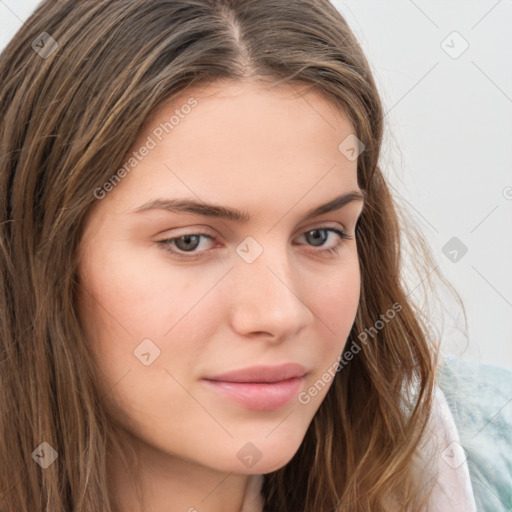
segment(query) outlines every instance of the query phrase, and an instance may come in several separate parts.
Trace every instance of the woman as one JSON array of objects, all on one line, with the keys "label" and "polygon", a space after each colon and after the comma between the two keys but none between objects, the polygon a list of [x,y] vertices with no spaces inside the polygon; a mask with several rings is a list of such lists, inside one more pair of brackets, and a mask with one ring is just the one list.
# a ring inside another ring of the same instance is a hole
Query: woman
[{"label": "woman", "polygon": [[[401,229],[396,208],[378,163],[383,127],[383,110],[367,61],[344,19],[328,1],[236,0],[93,0],[84,3],[44,1],[5,49],[0,59],[1,159],[1,346],[1,510],[104,511],[361,511],[475,510],[468,473],[450,414],[436,383],[439,344],[401,283]],[[426,276],[432,265],[427,251],[415,255]]]}]

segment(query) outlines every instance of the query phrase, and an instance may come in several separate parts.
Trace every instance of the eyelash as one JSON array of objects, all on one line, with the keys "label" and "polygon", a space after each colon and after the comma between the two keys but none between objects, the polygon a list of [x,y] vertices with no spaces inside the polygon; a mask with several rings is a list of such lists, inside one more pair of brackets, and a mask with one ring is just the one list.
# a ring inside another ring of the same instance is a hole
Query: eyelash
[{"label": "eyelash", "polygon": [[[338,238],[335,246],[325,249],[312,252],[324,254],[331,256],[338,254],[344,245],[344,241],[354,239],[354,236],[336,228],[328,227],[316,227],[318,228],[309,229],[301,234],[303,235],[313,231],[321,231],[332,232],[338,235]],[[164,250],[180,259],[187,260],[185,259],[191,260],[198,256],[200,256],[201,252],[197,253],[191,252],[185,252],[171,248],[171,243],[185,236],[202,236],[210,239],[214,238],[205,233],[197,232],[199,233],[186,233],[176,237],[163,240],[156,242],[161,245],[162,245]]]}]

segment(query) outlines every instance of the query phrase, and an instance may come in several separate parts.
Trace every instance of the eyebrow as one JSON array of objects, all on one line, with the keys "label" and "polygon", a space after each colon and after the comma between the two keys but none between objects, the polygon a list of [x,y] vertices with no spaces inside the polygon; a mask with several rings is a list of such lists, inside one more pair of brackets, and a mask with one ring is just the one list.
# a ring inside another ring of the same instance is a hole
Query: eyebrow
[{"label": "eyebrow", "polygon": [[[216,218],[242,223],[247,223],[251,218],[247,212],[238,209],[186,199],[158,199],[152,200],[135,209],[130,213],[141,213],[150,211],[161,210],[173,213],[187,213]],[[303,220],[315,217],[341,209],[348,204],[357,201],[362,201],[364,205],[365,196],[362,190],[350,192],[339,196],[327,202],[308,211],[303,218]]]}]

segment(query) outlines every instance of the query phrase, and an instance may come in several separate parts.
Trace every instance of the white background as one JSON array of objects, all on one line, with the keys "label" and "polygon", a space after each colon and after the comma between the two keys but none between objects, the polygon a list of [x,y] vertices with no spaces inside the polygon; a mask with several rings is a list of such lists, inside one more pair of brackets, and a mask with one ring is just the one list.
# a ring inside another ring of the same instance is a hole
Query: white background
[{"label": "white background", "polygon": [[[396,196],[408,209],[430,243],[440,269],[455,286],[465,303],[469,324],[469,339],[465,340],[456,328],[456,320],[443,326],[444,352],[512,368],[512,29],[512,0],[506,0],[392,0],[333,1],[357,36],[371,64],[382,98],[386,115],[386,133],[381,166],[391,183]],[[31,0],[0,0],[0,48],[4,47],[39,2]],[[455,263],[441,250],[452,237],[457,237],[468,249],[466,254]]]}]

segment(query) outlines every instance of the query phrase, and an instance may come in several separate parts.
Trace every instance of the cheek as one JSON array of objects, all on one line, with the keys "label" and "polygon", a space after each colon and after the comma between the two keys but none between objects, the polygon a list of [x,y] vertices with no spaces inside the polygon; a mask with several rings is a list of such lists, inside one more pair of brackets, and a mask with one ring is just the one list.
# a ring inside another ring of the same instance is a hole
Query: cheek
[{"label": "cheek", "polygon": [[168,381],[169,376],[164,370],[194,375],[194,364],[208,340],[207,330],[218,319],[208,294],[222,276],[224,269],[196,271],[175,265],[170,265],[162,251],[145,248],[139,250],[121,243],[108,242],[102,247],[99,243],[84,259],[80,273],[82,286],[87,292],[82,293],[81,318],[97,365],[104,375],[107,387],[111,387],[130,370],[130,381],[140,378],[146,380],[150,370],[160,371],[163,380]]},{"label": "cheek", "polygon": [[[110,325],[116,329],[122,329],[133,342],[142,337],[163,337],[176,321],[176,316],[187,302],[187,295],[192,293],[186,273],[170,268],[158,253],[147,255],[148,248],[136,250],[121,243],[116,244],[112,243],[102,251],[104,256],[96,259],[93,253],[85,262],[82,281],[84,286],[95,299],[96,304],[92,304],[96,318],[100,317],[102,325]],[[96,254],[102,250],[98,246]]]},{"label": "cheek", "polygon": [[95,247],[95,254],[88,254],[80,270],[81,291],[79,304],[81,321],[101,380],[98,384],[104,397],[105,404],[115,418],[134,432],[143,432],[145,428],[156,429],[172,423],[173,419],[192,406],[190,398],[180,386],[179,381],[187,384],[182,376],[192,375],[204,339],[196,333],[201,328],[194,305],[208,289],[208,283],[190,284],[190,275],[179,268],[171,269],[161,257],[150,258],[135,250],[124,249],[121,244],[111,243],[108,248]]},{"label": "cheek", "polygon": [[309,300],[308,304],[317,316],[318,334],[319,342],[316,349],[315,360],[318,362],[315,373],[311,375],[307,387],[315,386],[308,398],[314,403],[319,406],[332,384],[338,359],[344,350],[358,310],[360,295],[360,272],[358,259],[354,256],[337,270],[331,273],[328,279],[322,280],[323,286],[312,287],[308,294]]},{"label": "cheek", "polygon": [[331,336],[326,339],[336,339],[336,345],[341,349],[340,341],[345,342],[355,319],[360,299],[360,276],[359,263],[356,255],[340,266],[339,270],[331,272],[322,282],[322,286],[312,287],[308,295],[312,299],[315,306],[315,311],[326,326]]}]

